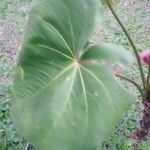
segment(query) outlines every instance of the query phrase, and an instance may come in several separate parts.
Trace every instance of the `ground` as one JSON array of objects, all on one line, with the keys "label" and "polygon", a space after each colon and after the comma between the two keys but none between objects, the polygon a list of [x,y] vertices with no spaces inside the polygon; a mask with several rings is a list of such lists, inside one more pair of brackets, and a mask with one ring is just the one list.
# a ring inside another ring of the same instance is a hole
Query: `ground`
[{"label": "ground", "polygon": [[[0,78],[0,149],[5,150],[29,150],[34,149],[30,144],[17,133],[12,122],[10,118],[10,107],[12,87],[13,77],[18,56],[22,43],[29,13],[32,8],[35,4],[37,0],[0,0],[0,58]],[[114,5],[117,12],[127,28],[130,34],[134,40],[139,52],[144,49],[150,48],[150,4],[145,0],[120,0],[120,2]],[[107,138],[102,149],[105,150],[130,150],[134,142],[126,137],[125,135],[132,130],[133,130],[138,126],[138,122],[141,114],[139,113],[142,108],[139,104],[139,100],[137,91],[131,85],[126,83],[122,81],[122,84],[129,90],[137,95],[137,104],[133,105],[130,109],[125,115],[123,119],[116,127],[113,132],[111,136]],[[90,41],[95,43],[103,41],[116,43],[122,45],[128,49],[132,52],[132,49],[126,37],[111,14],[107,8],[104,8],[103,20],[102,24],[98,24],[94,35]],[[139,81],[139,73],[136,64],[135,64],[128,69],[125,69],[122,73],[128,76],[137,81]],[[150,150],[149,140],[139,143],[139,150]]]}]

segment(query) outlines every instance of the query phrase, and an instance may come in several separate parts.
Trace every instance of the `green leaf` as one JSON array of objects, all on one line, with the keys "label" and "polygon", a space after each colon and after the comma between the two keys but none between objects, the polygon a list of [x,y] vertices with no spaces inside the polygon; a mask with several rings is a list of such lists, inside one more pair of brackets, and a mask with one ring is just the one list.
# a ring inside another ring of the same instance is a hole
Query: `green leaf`
[{"label": "green leaf", "polygon": [[88,150],[101,145],[105,138],[111,131],[114,126],[121,118],[123,114],[134,101],[134,97],[127,92],[114,78],[113,74],[103,64],[84,64],[81,55],[85,56],[84,53],[86,44],[95,29],[96,18],[99,17],[99,2],[95,0],[46,0],[40,2],[32,12],[30,16],[25,38],[25,40],[18,63],[14,84],[14,96],[12,106],[12,117],[18,130],[22,136],[29,140],[38,150]]},{"label": "green leaf", "polygon": [[120,64],[124,65],[129,64],[131,63],[133,59],[131,54],[124,48],[122,46],[118,46],[114,44],[108,43],[100,43],[99,45],[95,45],[88,48],[84,53],[82,57],[82,60],[95,60],[99,61],[104,60],[108,61],[117,62]]}]

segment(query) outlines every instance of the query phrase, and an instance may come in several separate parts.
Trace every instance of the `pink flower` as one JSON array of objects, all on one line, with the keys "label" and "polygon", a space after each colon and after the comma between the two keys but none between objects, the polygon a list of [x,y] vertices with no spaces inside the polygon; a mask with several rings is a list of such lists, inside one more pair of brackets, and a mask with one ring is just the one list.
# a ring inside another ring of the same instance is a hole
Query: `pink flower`
[{"label": "pink flower", "polygon": [[142,64],[150,65],[150,49],[147,49],[143,51],[140,55],[140,59]]}]

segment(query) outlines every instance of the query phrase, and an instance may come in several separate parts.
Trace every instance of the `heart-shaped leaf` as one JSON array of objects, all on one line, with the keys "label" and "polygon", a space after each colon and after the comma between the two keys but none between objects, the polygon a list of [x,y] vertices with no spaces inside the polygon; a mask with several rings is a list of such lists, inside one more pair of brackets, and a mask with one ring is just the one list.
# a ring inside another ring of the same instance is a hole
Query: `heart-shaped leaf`
[{"label": "heart-shaped leaf", "polygon": [[[18,63],[14,84],[14,99],[12,105],[12,117],[17,128],[24,137],[32,142],[38,150],[90,150],[95,147],[101,145],[105,138],[111,131],[114,126],[128,108],[131,103],[134,102],[134,98],[124,90],[120,84],[114,79],[113,74],[109,71],[105,65],[99,64],[86,64],[85,61],[90,59],[97,60],[97,57],[92,54],[89,49],[88,51],[85,50],[86,44],[93,33],[97,17],[99,17],[99,2],[96,0],[45,0],[40,2],[32,12],[30,16],[24,43],[22,49]],[[107,58],[107,50],[102,52],[97,46],[96,49],[93,48],[93,53],[95,50],[99,59]],[[119,60],[123,59],[123,63],[129,59],[119,53],[121,52],[116,52],[117,56],[114,60]],[[105,52],[105,58],[103,55]]]}]

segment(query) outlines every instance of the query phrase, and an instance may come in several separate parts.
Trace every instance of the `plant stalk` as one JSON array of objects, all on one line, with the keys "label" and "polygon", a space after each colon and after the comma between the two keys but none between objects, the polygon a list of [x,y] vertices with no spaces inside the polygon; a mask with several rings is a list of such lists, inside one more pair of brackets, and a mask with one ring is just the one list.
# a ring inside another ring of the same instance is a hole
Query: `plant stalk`
[{"label": "plant stalk", "polygon": [[117,21],[120,26],[124,32],[128,39],[134,51],[135,57],[136,57],[139,68],[141,78],[143,85],[144,90],[146,88],[145,85],[145,79],[143,70],[142,66],[138,52],[138,51],[132,39],[127,30],[121,21],[117,14],[112,6],[110,1],[109,0],[105,0],[107,4],[108,7]]},{"label": "plant stalk", "polygon": [[134,81],[128,78],[121,75],[115,74],[115,76],[125,80],[133,84],[139,91],[141,95],[142,99],[144,99],[143,91],[142,90],[140,86]]},{"label": "plant stalk", "polygon": [[148,67],[148,73],[146,83],[146,95],[148,95],[149,89],[149,85],[150,73],[150,64]]}]

